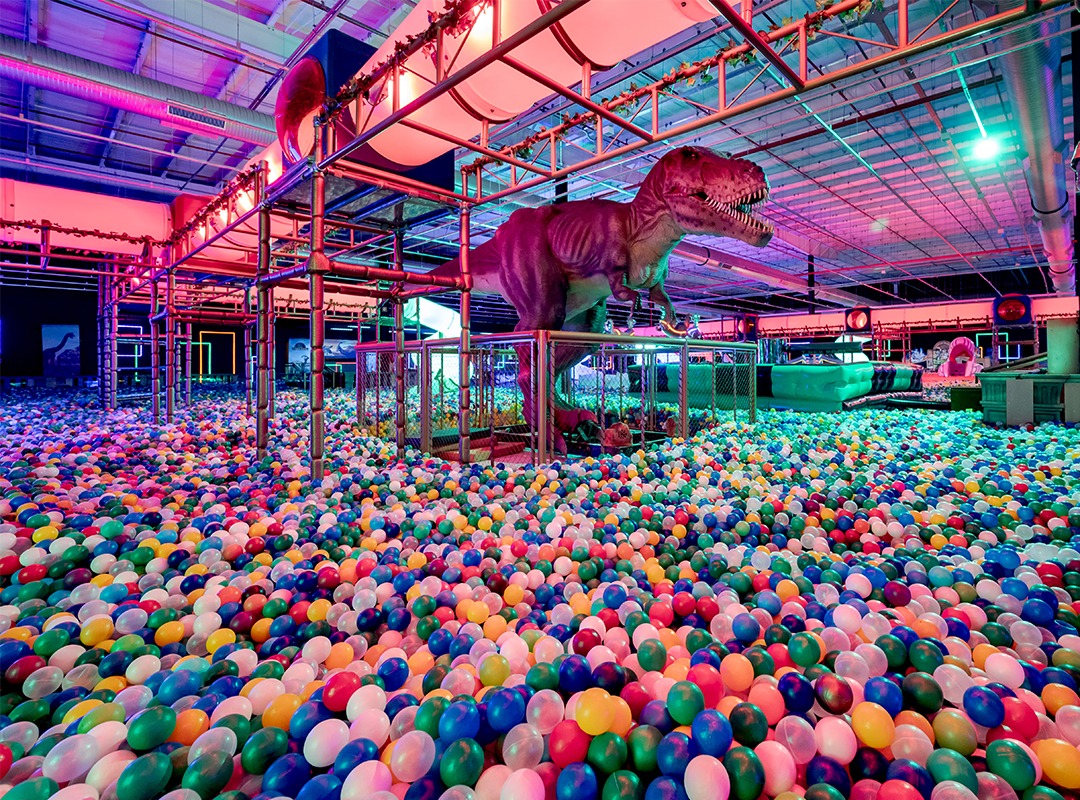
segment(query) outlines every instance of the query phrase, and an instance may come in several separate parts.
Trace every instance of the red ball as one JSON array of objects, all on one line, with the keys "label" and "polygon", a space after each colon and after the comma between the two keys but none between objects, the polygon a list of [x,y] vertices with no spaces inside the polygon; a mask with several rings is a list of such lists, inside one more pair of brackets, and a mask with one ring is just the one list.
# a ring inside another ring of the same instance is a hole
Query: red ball
[{"label": "red ball", "polygon": [[345,711],[349,700],[354,692],[361,687],[361,678],[354,673],[345,671],[335,674],[327,682],[322,695],[322,701],[328,710],[338,713]]},{"label": "red ball", "polygon": [[1016,732],[1025,744],[1034,740],[1040,729],[1040,724],[1037,716],[1033,709],[1025,702],[1019,698],[1013,697],[1006,697],[1001,699],[1005,708],[1005,718],[1004,725]]},{"label": "red ball", "polygon": [[705,663],[699,663],[690,668],[687,674],[686,680],[698,686],[701,690],[704,696],[706,708],[715,708],[723,695],[723,682],[719,672],[715,667]]},{"label": "red ball", "polygon": [[574,636],[572,642],[573,651],[579,655],[586,655],[592,648],[601,644],[602,639],[599,633],[593,629],[589,628],[585,628],[578,631]]},{"label": "red ball", "polygon": [[549,754],[552,760],[559,768],[564,768],[573,763],[585,761],[592,737],[581,730],[575,720],[564,720],[556,725],[550,734],[549,747]]}]

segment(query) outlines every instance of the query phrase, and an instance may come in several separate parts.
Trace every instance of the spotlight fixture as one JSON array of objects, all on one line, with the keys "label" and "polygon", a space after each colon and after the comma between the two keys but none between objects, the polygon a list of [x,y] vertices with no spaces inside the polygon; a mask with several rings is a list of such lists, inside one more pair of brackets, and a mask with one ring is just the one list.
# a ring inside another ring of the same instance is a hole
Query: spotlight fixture
[{"label": "spotlight fixture", "polygon": [[866,334],[871,333],[872,322],[871,319],[871,310],[867,307],[855,307],[848,310],[845,314],[845,333],[859,333]]},{"label": "spotlight fixture", "polygon": [[982,161],[992,161],[996,159],[1000,151],[1000,145],[996,138],[989,136],[984,136],[975,142],[972,149],[973,154],[976,159]]}]

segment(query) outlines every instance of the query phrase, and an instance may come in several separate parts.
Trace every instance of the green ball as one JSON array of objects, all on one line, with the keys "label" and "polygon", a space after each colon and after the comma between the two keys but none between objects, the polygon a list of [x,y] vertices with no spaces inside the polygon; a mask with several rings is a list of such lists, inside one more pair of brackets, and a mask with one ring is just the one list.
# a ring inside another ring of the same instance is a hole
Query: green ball
[{"label": "green ball", "polygon": [[804,800],[845,800],[844,795],[836,788],[828,784],[818,783],[807,788]]},{"label": "green ball", "polygon": [[696,685],[688,681],[678,681],[671,687],[667,699],[667,705],[668,711],[674,721],[681,725],[690,725],[698,714],[705,709],[705,700],[701,689]]},{"label": "green ball", "polygon": [[730,796],[736,800],[757,800],[763,791],[765,778],[763,765],[758,757],[749,747],[738,746],[730,749],[723,757],[723,765],[728,773],[731,787]]},{"label": "green ball", "polygon": [[440,778],[447,787],[459,785],[474,786],[482,773],[484,762],[483,748],[472,738],[462,738],[454,741],[446,749],[440,763]]},{"label": "green ball", "polygon": [[634,770],[639,773],[649,773],[657,770],[657,763],[656,750],[663,737],[658,729],[650,725],[640,725],[630,731],[627,738],[630,763]]},{"label": "green ball", "polygon": [[934,750],[927,759],[926,767],[937,784],[947,780],[962,784],[973,792],[978,793],[978,782],[975,770],[967,758],[954,750],[944,747]]},{"label": "green ball", "polygon": [[791,658],[799,667],[809,667],[819,662],[823,654],[817,641],[810,633],[797,633],[791,637],[788,643],[788,651]]},{"label": "green ball", "polygon": [[241,754],[241,765],[246,772],[254,775],[263,774],[275,760],[288,752],[289,738],[287,733],[279,728],[271,727],[261,729],[253,733],[244,745]]},{"label": "green ball", "polygon": [[1002,778],[1017,792],[1023,792],[1035,784],[1036,774],[1035,767],[1027,753],[1015,740],[1001,739],[990,743],[986,748],[986,761],[988,770]]},{"label": "green ball", "polygon": [[635,773],[625,770],[620,770],[611,774],[604,783],[600,800],[643,800],[645,791],[640,778]]},{"label": "green ball", "polygon": [[666,664],[667,654],[665,646],[657,639],[646,639],[637,650],[638,662],[642,668],[647,671],[658,671],[662,670]]},{"label": "green ball", "polygon": [[166,706],[152,706],[137,714],[128,724],[127,742],[132,749],[136,751],[152,750],[165,742],[174,730],[177,716],[174,710]]},{"label": "green ball", "polygon": [[765,741],[768,735],[769,727],[764,712],[754,704],[744,702],[737,705],[732,709],[729,715],[733,736],[736,742],[747,747],[752,748]]},{"label": "green ball", "polygon": [[910,708],[924,715],[932,715],[941,709],[944,702],[943,690],[933,677],[925,672],[913,672],[904,677],[902,683],[902,689],[905,706]]},{"label": "green ball", "polygon": [[22,782],[11,789],[4,797],[14,800],[47,800],[59,791],[59,785],[51,779],[43,777],[37,777]]},{"label": "green ball", "polygon": [[173,773],[173,766],[170,757],[160,752],[152,752],[138,757],[125,768],[116,782],[116,791],[118,800],[149,800],[163,793]]},{"label": "green ball", "polygon": [[190,764],[183,776],[181,783],[183,788],[195,790],[204,800],[216,797],[232,776],[233,764],[231,755],[224,751],[210,751],[200,756]]},{"label": "green ball", "polygon": [[613,773],[621,768],[626,762],[628,755],[628,746],[623,737],[611,732],[606,732],[594,737],[588,748],[587,755],[587,762],[599,772],[605,774]]}]

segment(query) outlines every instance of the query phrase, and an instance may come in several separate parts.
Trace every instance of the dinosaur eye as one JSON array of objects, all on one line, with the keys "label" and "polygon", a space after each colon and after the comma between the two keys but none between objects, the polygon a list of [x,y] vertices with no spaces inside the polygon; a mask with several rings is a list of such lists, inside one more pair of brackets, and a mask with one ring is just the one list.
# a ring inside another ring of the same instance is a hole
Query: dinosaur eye
[{"label": "dinosaur eye", "polygon": [[694,149],[689,147],[684,147],[682,150],[682,154],[685,159],[690,160],[697,160],[700,156],[698,152]]}]

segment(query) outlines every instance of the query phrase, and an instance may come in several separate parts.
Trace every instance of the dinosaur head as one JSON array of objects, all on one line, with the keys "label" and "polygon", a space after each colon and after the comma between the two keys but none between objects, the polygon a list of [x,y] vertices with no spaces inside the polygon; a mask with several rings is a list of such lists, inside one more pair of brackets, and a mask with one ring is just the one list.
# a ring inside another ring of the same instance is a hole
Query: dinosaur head
[{"label": "dinosaur head", "polygon": [[748,160],[724,157],[707,148],[686,146],[674,149],[663,156],[648,174],[639,194],[645,202],[662,203],[680,228],[688,234],[704,234],[732,238],[762,248],[771,240],[774,229],[770,223],[754,214],[754,210],[769,197],[769,185],[762,169]]}]

